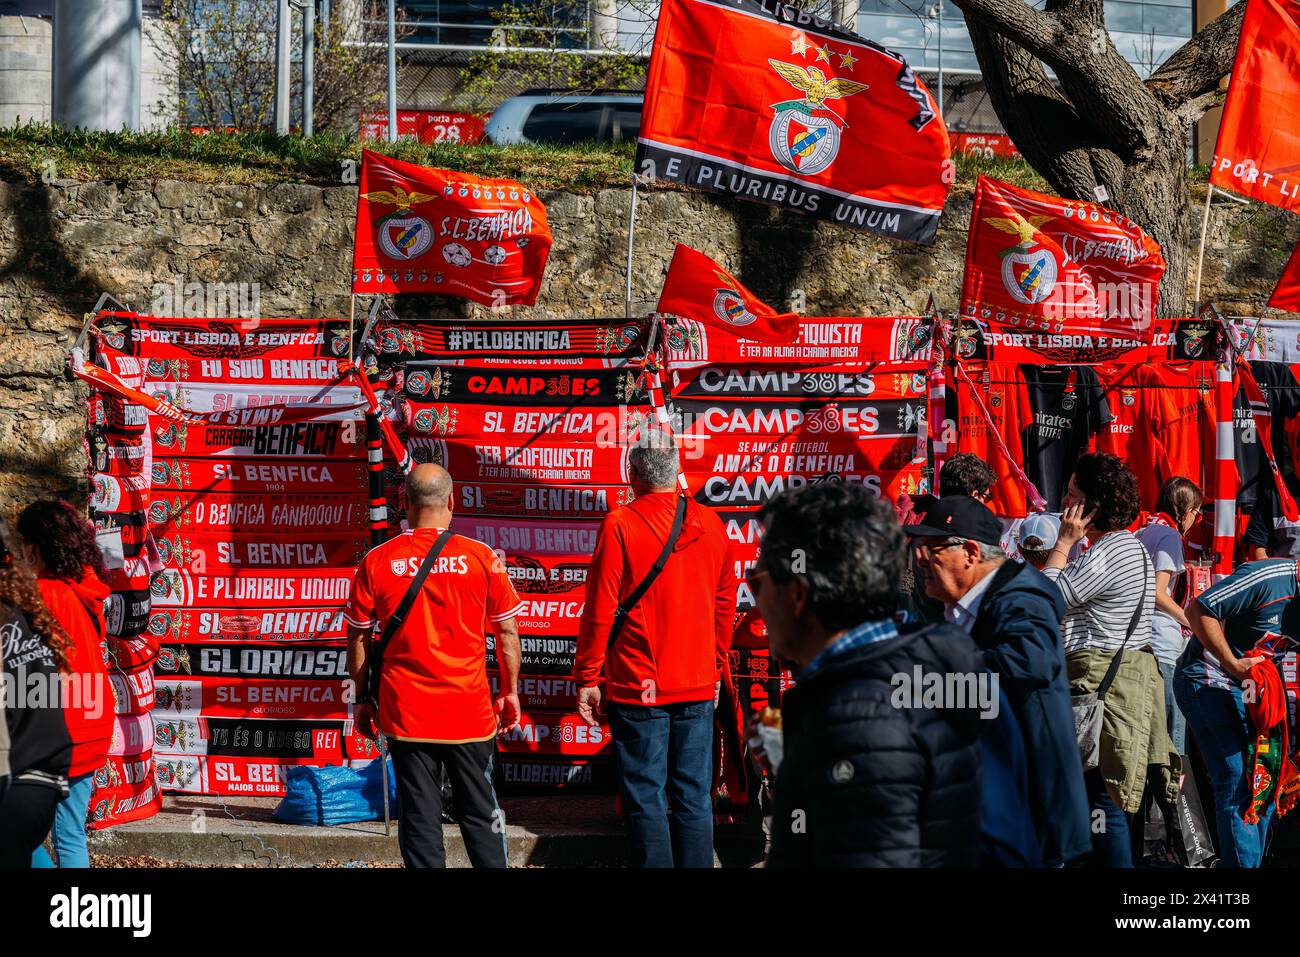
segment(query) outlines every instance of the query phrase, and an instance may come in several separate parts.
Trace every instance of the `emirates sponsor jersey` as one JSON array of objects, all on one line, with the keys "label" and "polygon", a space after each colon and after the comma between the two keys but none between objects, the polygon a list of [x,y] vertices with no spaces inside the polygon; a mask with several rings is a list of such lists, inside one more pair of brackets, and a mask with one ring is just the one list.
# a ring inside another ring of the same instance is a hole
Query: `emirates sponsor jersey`
[{"label": "emirates sponsor jersey", "polygon": [[1158,437],[1164,449],[1171,477],[1180,476],[1188,478],[1206,493],[1207,500],[1213,497],[1214,462],[1217,413],[1212,364],[1203,362],[1171,362],[1152,366],[1165,391],[1169,406],[1167,413],[1170,417],[1160,425]]},{"label": "emirates sponsor jersey", "polygon": [[1022,431],[1025,471],[1047,501],[1048,511],[1059,512],[1063,495],[1079,456],[1095,448],[1097,436],[1110,422],[1112,417],[1096,373],[1091,367],[1044,366],[1024,365],[1020,369],[1026,383],[1033,419]]},{"label": "emirates sponsor jersey", "polygon": [[996,476],[989,507],[1000,517],[1023,517],[1028,510],[1025,490],[1006,457],[1000,451],[996,437],[990,432],[976,400],[983,403],[998,434],[1012,456],[1021,454],[1021,433],[1033,420],[1027,391],[1017,365],[992,362],[966,361],[962,365],[975,388],[973,393],[963,380],[953,377],[949,395],[949,413],[956,423],[956,446],[953,453],[974,453],[991,466]]},{"label": "emirates sponsor jersey", "polygon": [[1153,510],[1162,484],[1173,476],[1166,451],[1160,438],[1177,415],[1176,404],[1166,390],[1158,372],[1150,365],[1116,365],[1098,365],[1097,370],[1104,389],[1104,398],[1112,417],[1097,438],[1097,450],[1118,456],[1129,464],[1137,478],[1142,509]]},{"label": "emirates sponsor jersey", "polygon": [[1295,477],[1292,454],[1287,437],[1287,422],[1300,414],[1300,386],[1290,368],[1286,364],[1253,360],[1249,364],[1253,375],[1269,405],[1270,427],[1268,436],[1260,436],[1244,386],[1239,386],[1234,403],[1234,444],[1240,483],[1237,498],[1238,508],[1251,509],[1265,487],[1273,484],[1272,474],[1262,442],[1270,442],[1280,470],[1285,477]]},{"label": "emirates sponsor jersey", "polygon": [[[379,723],[384,733],[399,740],[445,743],[460,743],[489,740],[496,735],[496,724],[486,672],[486,632],[492,624],[516,616],[524,609],[501,560],[485,543],[456,534],[444,546],[403,624],[384,651],[379,697]],[[408,531],[369,551],[358,568],[344,617],[355,627],[382,629],[400,603],[418,569],[442,529],[425,528]]]}]

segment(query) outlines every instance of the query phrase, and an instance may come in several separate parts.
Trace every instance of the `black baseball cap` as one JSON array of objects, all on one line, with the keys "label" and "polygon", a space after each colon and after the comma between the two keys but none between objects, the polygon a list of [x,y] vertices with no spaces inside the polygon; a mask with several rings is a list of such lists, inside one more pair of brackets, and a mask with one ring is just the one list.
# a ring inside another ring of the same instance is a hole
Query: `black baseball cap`
[{"label": "black baseball cap", "polygon": [[1001,523],[986,505],[968,495],[951,495],[942,497],[926,512],[923,523],[903,526],[903,531],[911,537],[959,537],[990,545],[1000,544],[1003,535]]}]

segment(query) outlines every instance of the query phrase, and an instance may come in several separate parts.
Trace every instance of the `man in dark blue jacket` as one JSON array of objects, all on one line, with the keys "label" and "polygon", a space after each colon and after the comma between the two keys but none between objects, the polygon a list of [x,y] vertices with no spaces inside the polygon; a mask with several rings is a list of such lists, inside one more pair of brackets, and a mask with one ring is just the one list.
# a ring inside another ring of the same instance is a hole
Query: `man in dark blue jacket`
[{"label": "man in dark blue jacket", "polygon": [[966,631],[980,648],[988,668],[995,672],[1021,726],[1028,764],[1031,807],[1044,860],[1050,864],[1062,864],[1091,850],[1090,819],[1060,636],[1065,603],[1058,589],[1045,575],[1025,563],[1006,559],[999,544],[1002,533],[1000,522],[987,507],[970,496],[945,496],[927,513],[923,524],[904,527],[914,540],[926,583],[926,594],[944,603],[946,620]]},{"label": "man in dark blue jacket", "polygon": [[782,711],[784,757],[776,776],[769,866],[975,866],[981,862],[980,736],[998,710],[998,691],[970,637],[946,623],[901,632],[894,623],[899,575],[904,565],[905,539],[890,506],[857,485],[825,483],[788,491],[770,501],[760,513],[764,531],[760,561],[748,576],[775,654],[798,668],[797,685],[784,696]]}]

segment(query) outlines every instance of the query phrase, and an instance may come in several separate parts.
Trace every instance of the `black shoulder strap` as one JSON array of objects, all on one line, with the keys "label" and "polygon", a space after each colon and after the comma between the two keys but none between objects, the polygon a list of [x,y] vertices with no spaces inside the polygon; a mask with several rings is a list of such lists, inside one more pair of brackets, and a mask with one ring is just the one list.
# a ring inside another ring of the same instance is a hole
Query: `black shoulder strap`
[{"label": "black shoulder strap", "polygon": [[[1145,595],[1147,580],[1147,569],[1153,567],[1149,559],[1144,564],[1144,574],[1143,587],[1136,607],[1126,633],[1125,639],[1115,654],[1096,692],[1099,701],[1104,699],[1117,674],[1124,650],[1136,631],[1145,601]],[[1145,545],[1142,552],[1145,558]]]},{"label": "black shoulder strap", "polygon": [[679,494],[672,526],[670,532],[658,557],[643,579],[629,595],[625,601],[620,603],[616,610],[611,627],[608,643],[612,645],[624,626],[629,613],[642,598],[662,571],[680,535],[687,508],[687,497]]},{"label": "black shoulder strap", "polygon": [[394,613],[388,621],[379,639],[374,646],[371,652],[367,678],[366,697],[373,702],[377,701],[378,687],[384,650],[401,626],[410,610],[439,554],[454,535],[449,529],[442,532],[435,541],[417,571],[411,583]]}]

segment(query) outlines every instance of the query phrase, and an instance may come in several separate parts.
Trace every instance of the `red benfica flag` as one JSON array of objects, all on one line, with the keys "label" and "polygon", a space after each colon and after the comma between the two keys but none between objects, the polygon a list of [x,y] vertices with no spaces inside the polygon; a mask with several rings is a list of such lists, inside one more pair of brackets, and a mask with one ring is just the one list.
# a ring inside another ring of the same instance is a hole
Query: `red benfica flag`
[{"label": "red benfica flag", "polygon": [[776,343],[789,343],[799,334],[799,317],[793,313],[779,313],[762,302],[733,277],[705,255],[680,243],[676,247],[657,307],[658,312],[693,320],[728,332],[740,338]]},{"label": "red benfica flag", "polygon": [[1297,244],[1292,253],[1281,277],[1268,303],[1269,307],[1289,312],[1300,313],[1300,243]]},{"label": "red benfica flag", "polygon": [[552,239],[543,202],[528,188],[512,180],[490,179],[402,162],[368,151],[363,151],[354,253],[353,293],[438,293],[466,298],[490,306],[515,304],[532,305],[536,300]]},{"label": "red benfica flag", "polygon": [[[1138,226],[1121,215],[1097,204],[1053,197],[1018,188],[981,176],[977,184],[968,239],[962,298],[962,314],[985,324],[994,344],[1027,344],[1009,336],[1029,335],[1047,341],[1062,334],[1131,339],[1149,343],[1159,281],[1166,267],[1158,244]],[[1050,341],[1028,343],[1046,347]]]},{"label": "red benfica flag", "polygon": [[894,238],[932,244],[952,177],[947,132],[930,95],[901,56],[823,19],[773,0],[662,0],[647,79],[645,103],[638,140],[637,169],[654,178],[757,201]]},{"label": "red benfica flag", "polygon": [[1295,212],[1300,212],[1300,2],[1296,0],[1248,0],[1210,175],[1211,184]]}]

